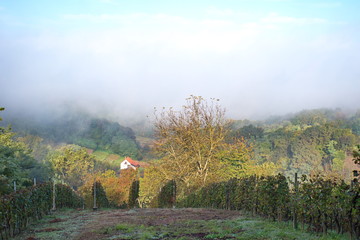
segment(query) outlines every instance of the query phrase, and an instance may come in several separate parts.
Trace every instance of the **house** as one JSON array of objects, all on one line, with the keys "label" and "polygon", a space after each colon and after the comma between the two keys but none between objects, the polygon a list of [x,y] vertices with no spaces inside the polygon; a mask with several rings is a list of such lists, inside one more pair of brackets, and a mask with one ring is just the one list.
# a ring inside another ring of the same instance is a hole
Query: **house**
[{"label": "house", "polygon": [[120,170],[131,168],[135,170],[140,167],[145,167],[149,164],[144,163],[146,162],[141,162],[134,160],[129,157],[126,157],[120,164]]}]

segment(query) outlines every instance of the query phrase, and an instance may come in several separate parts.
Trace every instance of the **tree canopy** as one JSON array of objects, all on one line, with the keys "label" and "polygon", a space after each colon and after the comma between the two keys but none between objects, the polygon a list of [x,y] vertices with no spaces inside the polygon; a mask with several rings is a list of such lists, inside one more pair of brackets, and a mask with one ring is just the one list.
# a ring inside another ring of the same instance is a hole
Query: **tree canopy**
[{"label": "tree canopy", "polygon": [[85,176],[94,170],[95,159],[87,153],[85,148],[81,148],[80,146],[72,145],[66,145],[57,150],[49,155],[48,160],[51,164],[52,167],[55,174],[56,179],[67,184],[76,189],[82,185],[84,181]]},{"label": "tree canopy", "polygon": [[353,155],[354,159],[353,159],[355,163],[360,165],[360,145],[358,145],[357,148],[358,149],[353,151]]},{"label": "tree canopy", "polygon": [[29,135],[40,137],[47,142],[58,144],[64,143],[77,145],[95,150],[106,151],[121,155],[122,156],[130,156],[138,159],[141,158],[141,148],[136,139],[134,131],[130,127],[125,127],[116,122],[101,118],[93,117],[83,113],[70,111],[65,115],[61,115],[56,118],[47,117],[50,119],[38,120],[34,120],[21,116],[17,118],[11,119],[11,124],[15,130],[25,137]]},{"label": "tree canopy", "polygon": [[[9,128],[0,128],[0,194],[10,193],[11,189],[15,180],[18,189],[27,186],[31,185],[34,177],[41,181],[43,181],[47,177],[46,166],[36,161],[31,155],[31,150],[24,143],[19,141],[15,139],[15,133]],[[4,110],[4,108],[0,108],[0,112]]]},{"label": "tree canopy", "polygon": [[180,186],[180,191],[188,191],[225,178],[229,176],[229,167],[234,171],[239,172],[243,171],[242,165],[249,160],[249,151],[248,146],[239,141],[230,148],[226,141],[226,137],[228,133],[229,122],[225,117],[225,110],[218,104],[218,100],[212,98],[210,102],[201,97],[195,96],[190,96],[180,111],[176,111],[171,108],[155,114],[155,134],[156,138],[155,151],[162,158],[157,167],[165,179],[178,181]]}]

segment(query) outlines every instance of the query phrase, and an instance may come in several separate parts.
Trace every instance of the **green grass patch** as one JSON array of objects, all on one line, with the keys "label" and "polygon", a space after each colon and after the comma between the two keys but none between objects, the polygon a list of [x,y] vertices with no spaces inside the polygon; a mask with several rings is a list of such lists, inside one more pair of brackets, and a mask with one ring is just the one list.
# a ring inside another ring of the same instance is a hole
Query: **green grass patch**
[{"label": "green grass patch", "polygon": [[113,235],[107,239],[175,239],[179,240],[204,239],[218,239],[267,240],[306,240],[349,240],[350,238],[344,235],[339,235],[332,232],[326,235],[320,235],[299,230],[294,230],[290,223],[283,223],[273,222],[261,219],[251,218],[240,218],[235,220],[210,220],[184,221],[169,225],[151,226],[124,224],[117,225],[111,228],[111,232],[105,231],[108,234]]},{"label": "green grass patch", "polygon": [[120,163],[124,160],[124,157],[120,156],[120,155],[105,151],[95,151],[91,154],[94,156],[96,160],[107,163],[113,168],[118,168],[120,167]]},{"label": "green grass patch", "polygon": [[236,225],[244,230],[238,237],[237,239],[259,239],[263,240],[267,239],[276,240],[286,240],[303,239],[316,240],[320,239],[325,240],[349,240],[349,236],[336,234],[335,232],[330,232],[326,235],[311,233],[301,230],[295,230],[290,222],[274,222],[262,219],[255,219],[245,218],[243,219],[238,219],[235,223]]},{"label": "green grass patch", "polygon": [[101,161],[105,161],[110,154],[109,152],[103,151],[95,151],[91,154],[96,158],[94,159]]}]

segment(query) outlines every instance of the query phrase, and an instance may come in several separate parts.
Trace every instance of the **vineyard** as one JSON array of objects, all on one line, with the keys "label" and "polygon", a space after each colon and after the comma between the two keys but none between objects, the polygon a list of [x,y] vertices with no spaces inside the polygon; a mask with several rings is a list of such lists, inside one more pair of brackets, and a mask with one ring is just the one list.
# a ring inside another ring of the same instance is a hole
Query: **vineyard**
[{"label": "vineyard", "polygon": [[[341,234],[348,233],[352,238],[359,239],[360,235],[360,189],[358,184],[347,185],[343,180],[330,179],[317,175],[309,177],[304,175],[298,179],[290,180],[280,174],[275,176],[260,177],[255,175],[239,179],[232,179],[228,181],[212,184],[195,192],[180,200],[176,201],[176,181],[169,181],[161,189],[158,196],[158,207],[171,208],[175,206],[185,208],[199,208],[233,210],[248,212],[255,216],[259,216],[279,222],[288,221],[293,221],[293,226],[307,231],[327,234],[331,229]],[[0,240],[6,240],[22,232],[32,222],[40,219],[49,213],[54,206],[53,200],[54,185],[47,183],[25,189],[3,196],[0,200]],[[55,204],[56,208],[79,208],[85,206],[91,207],[90,198],[88,203],[78,196],[70,187],[58,183],[55,188],[56,196]],[[129,199],[133,203],[128,206],[135,206],[139,184],[134,181]],[[97,190],[98,207],[102,206],[101,198],[107,197]],[[96,189],[101,189],[100,184]]]},{"label": "vineyard", "polygon": [[56,184],[55,190],[56,196],[55,205],[53,205],[53,191],[54,193],[53,185],[49,183],[45,183],[15,192],[0,198],[0,239],[3,240],[8,239],[23,231],[32,222],[40,219],[50,213],[51,209],[55,206],[58,208],[63,208],[67,207],[74,208],[82,207],[84,201],[69,187],[62,184]]},{"label": "vineyard", "polygon": [[240,179],[233,179],[226,182],[212,184],[190,195],[178,204],[182,207],[201,207],[234,210],[242,210],[271,219],[275,221],[292,220],[296,229],[300,223],[302,228],[310,231],[326,233],[330,230],[335,230],[339,233],[349,233],[358,240],[360,236],[360,190],[359,185],[351,186],[347,184],[342,180],[331,179],[327,179],[319,175],[310,177],[302,176],[299,182],[295,181],[290,181],[283,176],[279,174],[280,175],[263,177],[252,176]]}]

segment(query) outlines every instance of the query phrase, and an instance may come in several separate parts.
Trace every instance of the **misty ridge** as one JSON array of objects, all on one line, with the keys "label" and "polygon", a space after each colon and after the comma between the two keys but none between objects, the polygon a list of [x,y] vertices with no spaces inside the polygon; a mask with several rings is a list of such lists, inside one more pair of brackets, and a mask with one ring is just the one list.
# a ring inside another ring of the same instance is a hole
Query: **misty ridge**
[{"label": "misty ridge", "polygon": [[[254,146],[254,158],[258,164],[269,162],[285,165],[281,171],[292,172],[296,170],[308,173],[315,164],[318,169],[328,168],[327,164],[332,164],[333,156],[328,156],[330,147],[339,152],[342,163],[350,157],[354,146],[359,142],[360,130],[360,111],[352,112],[339,109],[323,109],[305,110],[295,113],[279,116],[274,116],[261,120],[252,120],[244,119],[240,120],[231,119],[229,138],[243,138]],[[121,156],[129,156],[139,160],[150,161],[156,157],[151,154],[151,147],[154,141],[154,121],[150,116],[132,122],[130,118],[120,122],[115,120],[114,114],[108,113],[104,116],[113,116],[108,118],[92,113],[83,108],[66,105],[65,107],[48,111],[42,108],[42,112],[24,111],[20,114],[7,109],[2,114],[3,120],[0,125],[5,126],[10,125],[13,131],[17,132],[19,136],[38,136],[55,146],[61,144],[74,144],[95,151],[104,151]],[[298,162],[307,162],[305,166],[300,166]]]},{"label": "misty ridge", "polygon": [[[68,130],[68,134],[74,130],[73,134],[82,134],[88,127],[94,119],[118,124],[122,131],[134,131],[128,135],[135,135],[148,137],[152,136],[154,120],[155,106],[153,112],[143,111],[137,111],[128,115],[119,113],[115,111],[111,111],[109,107],[99,108],[91,108],[68,103],[55,105],[55,107],[33,108],[28,109],[21,107],[12,106],[8,108],[2,113],[3,119],[0,123],[2,126],[11,125],[14,130],[37,128],[41,126],[45,129],[50,129],[54,126],[69,125],[73,128]],[[244,126],[251,125],[262,127],[269,125],[284,125],[292,123],[299,123],[299,119],[303,119],[302,124],[314,125],[320,121],[324,122],[328,121],[332,122],[337,121],[351,121],[357,118],[360,114],[360,109],[356,110],[355,109],[327,108],[311,109],[279,115],[265,115],[262,113],[256,114],[257,117],[253,119],[249,118],[237,118],[231,117],[229,113],[234,112],[234,109],[228,109],[224,108],[226,118],[234,122],[232,127],[236,129]],[[169,109],[180,110],[181,106],[177,107],[169,107]],[[167,109],[167,107],[162,107],[158,109]],[[41,131],[36,133],[42,135]]]}]

